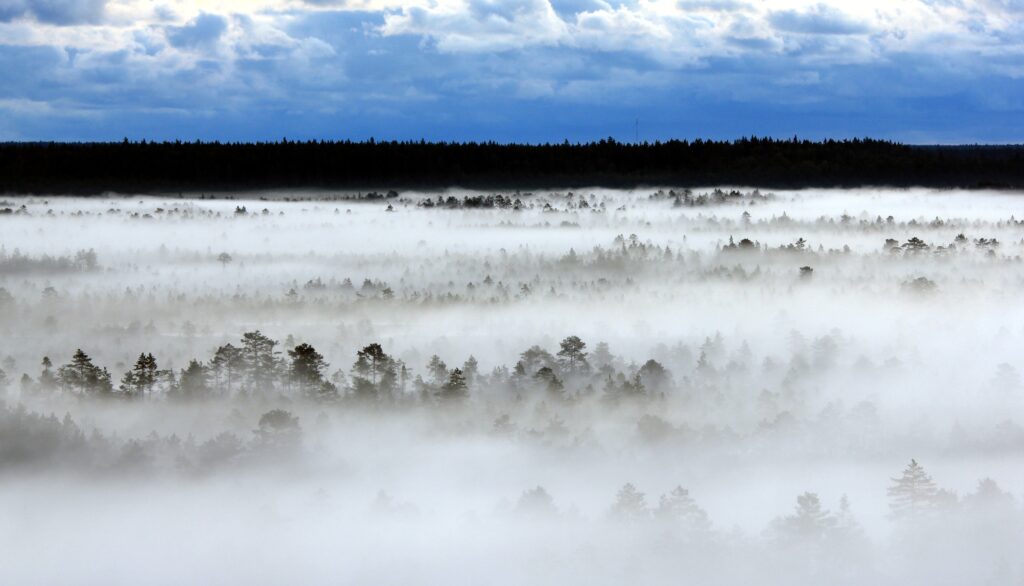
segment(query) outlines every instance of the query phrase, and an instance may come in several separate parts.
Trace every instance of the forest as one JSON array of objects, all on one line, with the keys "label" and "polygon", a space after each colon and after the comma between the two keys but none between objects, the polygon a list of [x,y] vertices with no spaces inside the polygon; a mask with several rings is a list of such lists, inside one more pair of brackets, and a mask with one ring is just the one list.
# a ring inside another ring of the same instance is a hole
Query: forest
[{"label": "forest", "polygon": [[632,189],[409,189],[393,184],[365,188],[140,194],[0,196],[0,500],[0,545],[9,557],[0,574],[3,583],[136,582],[604,584],[1022,584],[1024,535],[1024,308],[1017,302],[1024,277],[1024,220],[1018,192],[997,189],[705,187],[668,184]]},{"label": "forest", "polygon": [[27,194],[101,194],[105,192],[162,193],[282,188],[371,189],[471,187],[523,189],[597,185],[631,187],[646,185],[702,186],[709,185],[756,185],[773,188],[848,187],[1021,188],[1024,184],[1024,147],[1017,145],[995,146],[919,146],[872,139],[814,141],[751,137],[733,141],[677,140],[649,143],[623,143],[611,138],[585,143],[536,144],[460,143],[413,141],[281,141],[260,143],[185,142],[33,143],[0,143],[0,192]]}]

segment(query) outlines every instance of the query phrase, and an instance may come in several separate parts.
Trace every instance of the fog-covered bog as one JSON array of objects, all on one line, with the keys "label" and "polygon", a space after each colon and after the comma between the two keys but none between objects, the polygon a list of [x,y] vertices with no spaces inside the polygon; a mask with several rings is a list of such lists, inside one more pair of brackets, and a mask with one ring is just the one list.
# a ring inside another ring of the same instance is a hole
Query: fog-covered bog
[{"label": "fog-covered bog", "polygon": [[625,191],[274,193],[76,198],[6,198],[0,201],[0,547],[0,582],[14,584],[835,584],[1024,584],[1024,390],[1019,372],[1024,364],[1024,200],[1021,193],[906,190],[780,191],[651,188]]}]

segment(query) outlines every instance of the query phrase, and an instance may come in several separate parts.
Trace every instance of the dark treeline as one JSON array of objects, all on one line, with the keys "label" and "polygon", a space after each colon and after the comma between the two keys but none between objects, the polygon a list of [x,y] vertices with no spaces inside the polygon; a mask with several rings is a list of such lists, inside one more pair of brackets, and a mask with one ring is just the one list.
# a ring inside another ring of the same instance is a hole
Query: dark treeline
[{"label": "dark treeline", "polygon": [[524,188],[586,185],[631,186],[646,184],[696,185],[740,184],[782,188],[880,186],[917,186],[943,188],[1024,187],[1024,146],[914,146],[869,139],[815,142],[794,139],[748,138],[735,141],[681,141],[629,144],[609,139],[583,144],[525,144],[327,141],[256,143],[186,142],[58,143],[0,143],[0,192],[29,193],[171,192],[175,191],[296,188],[508,187]]},{"label": "dark treeline", "polygon": [[[80,398],[105,398],[195,400],[219,398],[303,398],[321,402],[344,400],[378,403],[456,403],[470,398],[472,391],[487,387],[519,400],[527,393],[539,394],[548,400],[571,403],[593,395],[614,403],[630,400],[663,398],[672,385],[671,373],[652,358],[629,374],[617,371],[606,343],[599,343],[593,352],[587,352],[587,344],[575,335],[563,338],[555,355],[536,345],[522,352],[513,368],[498,366],[489,374],[481,372],[475,357],[469,356],[461,366],[451,368],[437,355],[432,356],[423,375],[417,375],[402,361],[386,353],[380,343],[372,343],[359,350],[347,375],[341,368],[328,375],[329,364],[315,348],[304,342],[282,352],[279,343],[258,331],[245,332],[237,346],[229,343],[218,347],[206,363],[194,359],[177,373],[169,369],[160,369],[154,354],[143,352],[117,384],[107,369],[95,364],[90,356],[78,348],[68,363],[55,369],[50,357],[44,357],[38,380],[24,373],[19,381],[23,395],[61,393]],[[0,369],[0,398],[9,382],[8,376]]]}]

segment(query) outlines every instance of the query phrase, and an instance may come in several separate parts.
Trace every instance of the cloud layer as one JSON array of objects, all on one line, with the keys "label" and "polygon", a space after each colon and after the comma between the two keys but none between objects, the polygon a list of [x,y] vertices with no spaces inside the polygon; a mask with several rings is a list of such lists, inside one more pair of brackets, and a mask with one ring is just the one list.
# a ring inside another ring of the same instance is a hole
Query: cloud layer
[{"label": "cloud layer", "polygon": [[602,0],[438,0],[431,2],[300,0],[181,0],[163,5],[141,0],[0,0],[0,69],[8,82],[0,89],[0,138],[164,138],[385,137],[522,140],[582,140],[610,135],[629,140],[641,119],[641,137],[759,134],[830,136],[870,134],[912,141],[1019,141],[1024,131],[1024,5],[1010,0],[820,2],[700,0],[606,2]]}]

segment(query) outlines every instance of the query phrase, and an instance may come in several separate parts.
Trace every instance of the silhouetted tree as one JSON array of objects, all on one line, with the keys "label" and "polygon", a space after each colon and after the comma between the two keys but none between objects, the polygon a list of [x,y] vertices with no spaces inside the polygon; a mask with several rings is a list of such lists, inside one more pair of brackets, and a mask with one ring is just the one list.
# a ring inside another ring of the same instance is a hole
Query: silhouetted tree
[{"label": "silhouetted tree", "polygon": [[41,391],[46,392],[54,390],[57,386],[57,380],[52,371],[52,362],[50,358],[46,356],[44,356],[41,362],[42,369],[38,378],[38,386]]},{"label": "silhouetted tree", "polygon": [[904,244],[901,246],[909,253],[917,253],[929,251],[930,246],[918,237],[912,237]]},{"label": "silhouetted tree", "polygon": [[381,399],[390,396],[397,382],[397,374],[394,361],[390,356],[386,354],[379,343],[372,343],[357,352],[357,359],[352,368],[352,386],[355,397],[363,399]]},{"label": "silhouetted tree", "polygon": [[564,388],[563,383],[551,367],[545,366],[536,371],[534,378],[541,386],[541,388],[549,394],[561,399]]},{"label": "silhouetted tree", "polygon": [[189,363],[188,367],[181,370],[178,386],[178,398],[189,400],[205,399],[211,395],[211,390],[209,386],[209,368],[193,358]]},{"label": "silhouetted tree", "polygon": [[587,365],[586,360],[587,353],[585,352],[586,344],[577,336],[569,336],[562,340],[560,344],[560,349],[557,354],[561,358],[560,362],[566,372],[574,374],[586,368]]},{"label": "silhouetted tree", "polygon": [[119,390],[126,398],[134,399],[152,395],[158,379],[158,365],[152,354],[141,353],[132,368],[122,378]]},{"label": "silhouetted tree", "polygon": [[34,381],[32,379],[27,373],[23,373],[23,374],[19,382],[19,388],[22,396],[26,396],[30,394],[36,390],[36,386]]},{"label": "silhouetted tree", "polygon": [[468,395],[468,387],[463,373],[460,368],[455,368],[450,373],[448,379],[442,386],[438,394],[441,399],[447,401],[456,401],[465,399]]},{"label": "silhouetted tree", "polygon": [[79,396],[109,396],[113,390],[110,375],[106,368],[101,368],[93,364],[92,359],[80,349],[77,349],[70,363],[59,368],[57,378],[63,389]]},{"label": "silhouetted tree", "polygon": [[300,392],[309,397],[316,398],[324,389],[324,385],[328,382],[324,380],[324,372],[329,365],[320,354],[310,344],[302,343],[287,352],[291,359],[290,374],[292,381],[298,385]]},{"label": "silhouetted tree", "polygon": [[[83,143],[0,143],[0,192],[40,193],[163,192],[208,189],[256,189],[267,186],[341,188],[383,183],[444,187],[456,182],[468,186],[490,186],[515,182],[519,186],[548,186],[555,182],[633,186],[655,182],[681,185],[752,184],[783,187],[894,186],[950,187],[995,184],[1017,187],[1024,185],[1024,150],[1018,145],[980,148],[920,147],[868,139],[814,142],[752,137],[734,141],[668,140],[639,145],[603,139],[581,144],[430,143],[418,141],[285,141],[254,144],[217,144],[182,141]],[[699,199],[685,194],[680,205],[693,205]],[[390,194],[365,194],[366,199],[391,199]],[[469,202],[451,197],[448,201],[455,207]],[[713,199],[719,202],[729,194],[716,192]],[[240,216],[248,213],[243,205],[234,212]]]},{"label": "silhouetted tree", "polygon": [[669,389],[671,381],[671,377],[668,371],[657,361],[650,359],[642,365],[638,372],[641,383],[644,387],[652,392],[657,393],[665,392]]},{"label": "silhouetted tree", "polygon": [[537,372],[541,367],[547,367],[553,370],[557,365],[556,361],[552,355],[547,351],[536,345],[534,345],[522,353],[520,357],[523,373],[527,376],[531,376]]},{"label": "silhouetted tree", "polygon": [[259,442],[263,447],[276,448],[293,448],[298,446],[301,441],[301,429],[298,418],[293,415],[288,411],[281,409],[274,409],[263,414],[260,418],[255,433]]},{"label": "silhouetted tree", "polygon": [[275,348],[278,342],[257,331],[243,333],[241,343],[241,355],[243,359],[243,367],[249,392],[257,390],[268,390],[277,379],[280,369],[280,362],[278,358],[278,353]]},{"label": "silhouetted tree", "polygon": [[229,343],[218,348],[215,352],[214,356],[210,362],[215,381],[215,385],[220,389],[223,380],[223,385],[224,394],[230,395],[232,391],[232,385],[244,368],[245,364],[241,349],[235,347]]}]

